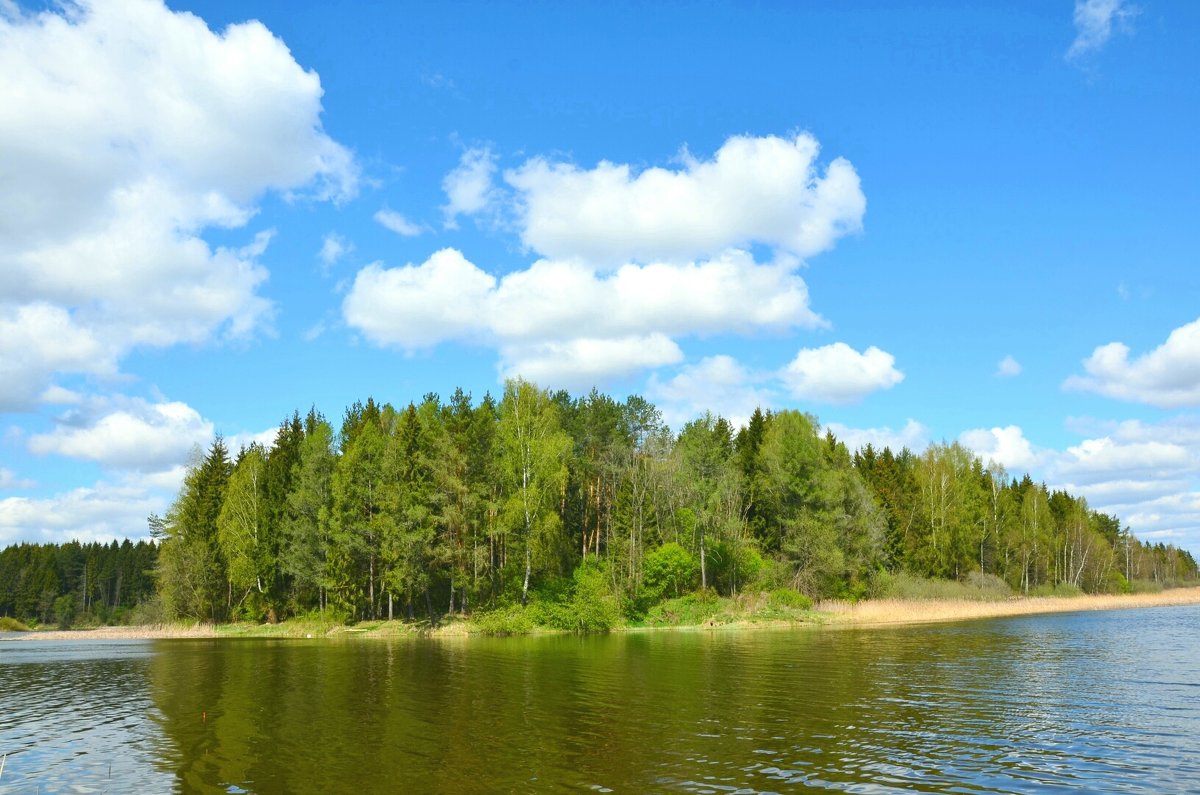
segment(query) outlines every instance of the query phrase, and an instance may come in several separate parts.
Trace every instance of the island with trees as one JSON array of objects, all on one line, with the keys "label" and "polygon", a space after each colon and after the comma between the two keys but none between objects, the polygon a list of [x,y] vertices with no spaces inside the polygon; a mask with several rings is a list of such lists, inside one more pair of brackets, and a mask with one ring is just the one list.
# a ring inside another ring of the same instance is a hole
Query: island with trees
[{"label": "island with trees", "polygon": [[0,615],[32,623],[60,625],[175,621],[272,623],[295,618],[342,623],[389,619],[427,628],[465,619],[484,631],[601,630],[623,625],[704,620],[723,604],[775,608],[785,616],[807,608],[813,599],[860,600],[925,590],[999,595],[1117,593],[1198,584],[1197,563],[1186,549],[1140,541],[1115,517],[1092,510],[1084,499],[985,464],[959,443],[933,444],[921,453],[868,446],[853,452],[810,415],[794,410],[756,411],[743,428],[708,413],[672,433],[653,404],[635,395],[620,402],[597,391],[581,398],[511,379],[499,400],[456,392],[447,402],[432,394],[400,408],[368,398],[347,408],[337,428],[314,409],[284,419],[270,448],[255,444],[232,452],[219,437],[191,463],[177,499],[164,516],[150,516],[150,540],[104,543],[18,544],[0,551]]}]

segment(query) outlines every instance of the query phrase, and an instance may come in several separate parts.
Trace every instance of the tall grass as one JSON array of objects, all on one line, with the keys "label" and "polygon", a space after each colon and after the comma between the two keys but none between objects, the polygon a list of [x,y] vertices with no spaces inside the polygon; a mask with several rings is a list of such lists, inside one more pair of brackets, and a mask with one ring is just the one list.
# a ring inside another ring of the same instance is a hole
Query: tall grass
[{"label": "tall grass", "polygon": [[876,599],[913,601],[945,600],[960,601],[1003,601],[1013,597],[1014,593],[1004,581],[994,575],[971,572],[964,581],[929,579],[905,573],[881,576],[876,586]]}]

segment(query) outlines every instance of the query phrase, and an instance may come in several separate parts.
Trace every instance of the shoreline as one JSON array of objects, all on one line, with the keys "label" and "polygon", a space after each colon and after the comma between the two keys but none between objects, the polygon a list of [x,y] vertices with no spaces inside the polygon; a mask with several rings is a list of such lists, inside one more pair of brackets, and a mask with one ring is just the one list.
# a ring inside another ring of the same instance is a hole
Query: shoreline
[{"label": "shoreline", "polygon": [[[790,627],[839,628],[900,626],[1049,614],[1200,604],[1200,586],[1143,594],[1121,595],[1089,595],[1070,597],[1016,597],[1003,601],[878,599],[855,603],[831,601],[816,604],[810,620],[756,620],[752,614],[728,622],[653,626],[617,627],[613,632],[703,631],[773,629]],[[466,622],[455,621],[430,632],[398,622],[380,622],[369,627],[324,627],[305,622],[289,625],[197,624],[98,627],[93,629],[43,630],[6,634],[0,641],[45,640],[138,640],[238,638],[281,638],[304,639],[340,637],[406,637],[460,638],[472,635]],[[563,634],[555,631],[539,631],[531,634]]]},{"label": "shoreline", "polygon": [[1066,597],[1018,597],[996,602],[960,600],[899,600],[891,599],[869,600],[857,603],[837,602],[822,602],[815,608],[828,618],[828,625],[847,626],[878,626],[922,624],[1046,614],[1191,605],[1200,603],[1200,586],[1166,590],[1155,593],[1108,595],[1103,594]]}]

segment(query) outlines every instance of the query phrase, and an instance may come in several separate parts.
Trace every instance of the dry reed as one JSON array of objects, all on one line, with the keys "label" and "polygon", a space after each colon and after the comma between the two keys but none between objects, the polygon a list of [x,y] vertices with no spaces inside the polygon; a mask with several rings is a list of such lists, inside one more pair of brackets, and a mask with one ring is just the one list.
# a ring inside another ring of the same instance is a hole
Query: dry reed
[{"label": "dry reed", "polygon": [[1092,595],[1072,597],[1020,597],[998,602],[959,600],[906,600],[884,599],[859,602],[827,601],[818,604],[815,609],[830,616],[829,624],[869,625],[926,623],[1064,612],[1105,610],[1179,605],[1200,603],[1200,587],[1127,595]]}]

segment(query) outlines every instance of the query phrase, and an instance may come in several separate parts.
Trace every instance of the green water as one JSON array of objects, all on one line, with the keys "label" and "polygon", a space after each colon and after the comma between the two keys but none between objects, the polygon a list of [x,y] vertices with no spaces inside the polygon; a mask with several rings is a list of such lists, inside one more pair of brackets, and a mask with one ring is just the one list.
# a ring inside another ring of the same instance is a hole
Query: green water
[{"label": "green water", "polygon": [[1200,608],[1165,608],[894,629],[652,633],[603,636],[438,640],[203,640],[109,643],[0,642],[0,753],[8,754],[0,792],[508,792],[563,791],[789,792],[816,789],[874,792],[1060,791],[1175,792],[1200,791]]}]

